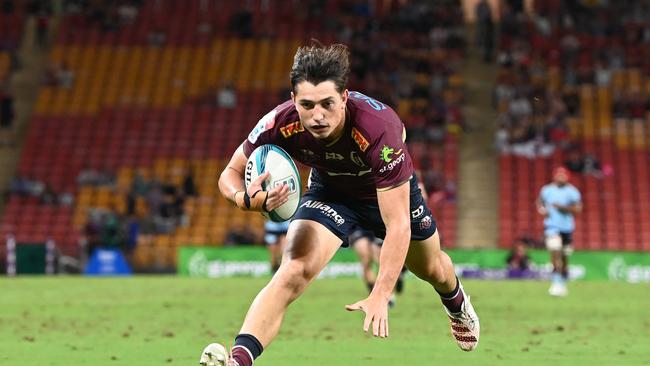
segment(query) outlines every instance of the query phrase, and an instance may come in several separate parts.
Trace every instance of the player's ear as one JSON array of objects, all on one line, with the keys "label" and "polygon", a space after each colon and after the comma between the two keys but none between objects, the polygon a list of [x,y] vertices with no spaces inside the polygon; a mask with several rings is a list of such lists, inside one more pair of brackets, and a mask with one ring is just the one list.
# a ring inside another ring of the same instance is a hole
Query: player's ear
[{"label": "player's ear", "polygon": [[293,91],[291,91],[291,98],[294,103],[296,102],[295,95]]},{"label": "player's ear", "polygon": [[342,94],[342,103],[343,101],[341,108],[344,109],[345,109],[346,104],[349,97],[349,94],[348,89],[345,89]]}]

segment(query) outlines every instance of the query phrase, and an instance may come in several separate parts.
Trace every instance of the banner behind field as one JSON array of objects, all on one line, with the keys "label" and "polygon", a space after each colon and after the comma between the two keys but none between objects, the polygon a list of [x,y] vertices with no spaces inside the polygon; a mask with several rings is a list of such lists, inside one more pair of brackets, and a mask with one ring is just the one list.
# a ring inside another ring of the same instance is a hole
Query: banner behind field
[{"label": "banner behind field", "polygon": [[[179,249],[178,264],[178,275],[198,277],[267,276],[271,273],[266,249],[261,247],[241,247],[233,248],[211,247],[183,247]],[[572,279],[587,280],[608,280],[634,282],[650,282],[650,253],[610,252],[576,252],[571,257],[570,271]],[[509,251],[496,249],[492,250],[446,250],[456,265],[457,274],[464,277],[493,279],[514,278],[527,278],[544,279],[549,277],[551,267],[548,260],[548,253],[542,250],[530,250],[529,255],[533,264],[531,270],[524,273],[508,271],[504,265]],[[361,268],[354,252],[348,249],[341,249],[321,274],[319,278],[357,277],[361,275]]]}]

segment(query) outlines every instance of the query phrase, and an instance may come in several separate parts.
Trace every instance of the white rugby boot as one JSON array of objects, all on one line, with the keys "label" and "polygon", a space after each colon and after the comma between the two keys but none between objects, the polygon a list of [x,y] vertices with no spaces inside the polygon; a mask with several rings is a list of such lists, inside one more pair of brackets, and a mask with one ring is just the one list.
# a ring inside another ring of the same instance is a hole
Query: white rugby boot
[{"label": "white rugby boot", "polygon": [[443,305],[444,308],[450,320],[451,332],[459,347],[464,351],[473,351],[477,346],[479,341],[480,329],[479,319],[470,301],[470,297],[464,291],[461,283],[460,291],[463,291],[464,299],[461,307],[461,311],[457,313],[452,313]]},{"label": "white rugby boot", "polygon": [[199,363],[202,366],[238,366],[236,362],[230,359],[229,354],[224,346],[220,344],[216,343],[212,343],[207,346],[203,351],[200,358]]}]

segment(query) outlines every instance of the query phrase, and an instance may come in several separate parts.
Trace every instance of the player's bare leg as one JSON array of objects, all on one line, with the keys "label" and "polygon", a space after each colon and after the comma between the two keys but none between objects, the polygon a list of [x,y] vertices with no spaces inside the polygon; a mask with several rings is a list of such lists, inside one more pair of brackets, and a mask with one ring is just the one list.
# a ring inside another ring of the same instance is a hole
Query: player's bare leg
[{"label": "player's bare leg", "polygon": [[555,296],[567,296],[567,289],[565,283],[565,279],[563,276],[566,270],[566,257],[561,250],[550,250],[551,257],[551,261],[553,268],[553,272],[551,278],[551,285],[548,291],[550,295]]},{"label": "player's bare leg", "polygon": [[250,366],[263,349],[269,345],[276,336],[280,328],[285,313],[289,304],[299,297],[308,286],[312,282],[331,259],[341,245],[341,240],[322,225],[314,221],[306,220],[294,220],[288,230],[286,246],[281,266],[266,287],[262,289],[250,306],[239,335],[236,340],[229,363],[215,363],[216,366],[227,365]]},{"label": "player's bare leg", "polygon": [[440,250],[440,243],[437,231],[433,236],[423,241],[412,241],[406,259],[407,268],[421,279],[431,284],[440,295],[442,302],[451,322],[451,332],[460,348],[466,351],[470,351],[476,348],[479,340],[480,328],[479,320],[470,302],[470,298],[464,291],[455,274],[453,263],[447,254]]},{"label": "player's bare leg", "polygon": [[267,247],[269,251],[271,259],[270,260],[272,273],[275,274],[279,267],[281,262],[285,244],[286,240],[286,235],[279,235],[276,243],[272,245],[268,245]]},{"label": "player's bare leg", "polygon": [[376,280],[376,275],[372,267],[373,259],[372,245],[370,241],[367,237],[362,237],[355,242],[353,247],[356,253],[359,258],[360,264],[362,265],[363,277],[369,291],[372,291]]},{"label": "player's bare leg", "polygon": [[287,245],[280,268],[276,274],[269,283],[258,295],[251,305],[240,333],[254,334],[263,346],[267,346],[277,334],[286,309],[290,303],[296,299],[316,277],[330,260],[341,245],[341,240],[322,225],[311,220],[297,220],[292,222],[287,237]]}]

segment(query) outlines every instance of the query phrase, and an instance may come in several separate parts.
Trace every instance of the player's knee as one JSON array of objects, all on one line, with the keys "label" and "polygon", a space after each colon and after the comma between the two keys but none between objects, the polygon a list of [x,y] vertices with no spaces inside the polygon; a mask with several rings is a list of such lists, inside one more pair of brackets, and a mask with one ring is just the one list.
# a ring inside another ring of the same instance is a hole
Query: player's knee
[{"label": "player's knee", "polygon": [[279,286],[295,295],[300,294],[306,287],[315,275],[303,262],[292,260],[282,265],[276,276],[275,282]]}]

